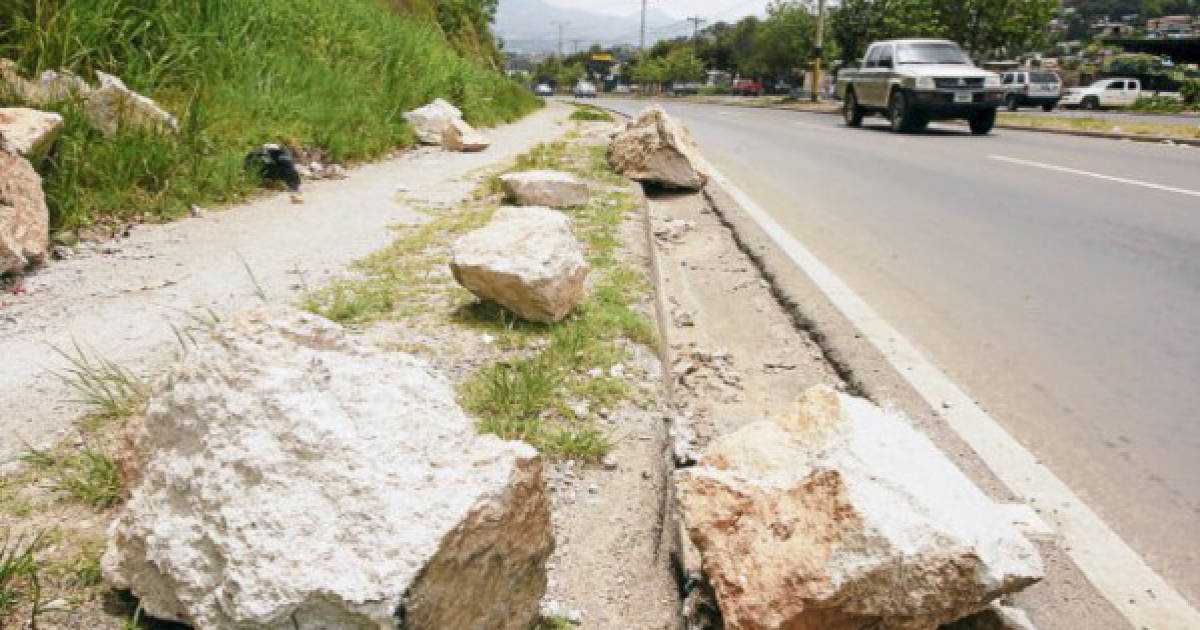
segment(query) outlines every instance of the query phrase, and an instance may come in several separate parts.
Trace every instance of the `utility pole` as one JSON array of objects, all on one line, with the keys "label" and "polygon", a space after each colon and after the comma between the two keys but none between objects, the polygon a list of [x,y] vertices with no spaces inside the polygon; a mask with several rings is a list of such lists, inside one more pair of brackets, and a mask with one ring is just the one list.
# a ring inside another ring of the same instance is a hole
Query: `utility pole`
[{"label": "utility pole", "polygon": [[811,100],[816,103],[820,97],[820,86],[823,57],[824,28],[825,24],[825,0],[818,0],[818,6],[817,27],[815,49],[815,58],[813,66],[812,75]]},{"label": "utility pole", "polygon": [[553,21],[551,23],[558,27],[558,55],[561,60],[563,58],[564,50],[564,28],[570,23],[563,21]]},{"label": "utility pole", "polygon": [[579,51],[580,43],[584,40],[578,39],[574,39],[570,41],[572,41],[573,49],[573,54],[577,54]]},{"label": "utility pole", "polygon": [[698,40],[698,35],[699,27],[707,21],[699,16],[687,17],[687,21],[693,23],[693,45],[695,50]]},{"label": "utility pole", "polygon": [[647,0],[642,0],[641,5],[641,16],[640,39],[640,43],[639,52],[644,52],[646,39],[646,18]]}]

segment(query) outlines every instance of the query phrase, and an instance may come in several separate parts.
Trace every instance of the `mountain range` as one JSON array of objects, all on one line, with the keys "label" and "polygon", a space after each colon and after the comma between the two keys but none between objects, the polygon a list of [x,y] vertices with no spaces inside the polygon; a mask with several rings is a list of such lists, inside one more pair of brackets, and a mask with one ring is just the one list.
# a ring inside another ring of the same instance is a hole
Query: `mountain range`
[{"label": "mountain range", "polygon": [[[606,47],[623,44],[637,45],[640,35],[640,11],[624,16],[556,6],[541,0],[500,0],[494,31],[504,40],[506,51],[527,53],[550,52],[558,50],[559,38],[557,22],[567,22],[563,29],[563,48],[566,53],[574,52],[576,45],[581,49],[598,44]],[[647,45],[661,39],[690,34],[691,24],[659,10],[651,9],[646,13]]]}]

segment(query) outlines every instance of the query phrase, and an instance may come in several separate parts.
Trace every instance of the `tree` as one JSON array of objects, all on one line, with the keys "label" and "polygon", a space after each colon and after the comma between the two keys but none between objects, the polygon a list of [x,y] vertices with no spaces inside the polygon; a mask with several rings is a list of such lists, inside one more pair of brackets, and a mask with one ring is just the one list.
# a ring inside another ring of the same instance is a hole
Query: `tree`
[{"label": "tree", "polygon": [[831,14],[829,22],[832,38],[841,52],[843,60],[848,63],[857,62],[864,54],[871,41],[901,37],[941,37],[945,29],[937,21],[932,0],[844,0]]},{"label": "tree", "polygon": [[662,79],[666,81],[679,82],[692,82],[701,80],[704,76],[705,70],[702,62],[689,47],[680,47],[672,51],[663,61],[663,72]]},{"label": "tree", "polygon": [[768,6],[768,16],[757,30],[756,41],[760,64],[764,71],[775,76],[782,76],[790,74],[792,70],[808,63],[813,57],[815,41],[816,20],[806,4],[794,1],[777,0]]}]

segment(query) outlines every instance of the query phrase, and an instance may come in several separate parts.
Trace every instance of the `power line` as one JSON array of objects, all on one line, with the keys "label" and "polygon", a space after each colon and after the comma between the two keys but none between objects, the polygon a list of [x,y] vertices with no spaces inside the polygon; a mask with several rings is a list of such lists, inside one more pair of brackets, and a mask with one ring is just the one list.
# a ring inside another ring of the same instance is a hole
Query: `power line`
[{"label": "power line", "polygon": [[559,58],[563,58],[564,28],[571,23],[570,22],[564,21],[552,21],[551,24],[558,26],[558,54]]}]

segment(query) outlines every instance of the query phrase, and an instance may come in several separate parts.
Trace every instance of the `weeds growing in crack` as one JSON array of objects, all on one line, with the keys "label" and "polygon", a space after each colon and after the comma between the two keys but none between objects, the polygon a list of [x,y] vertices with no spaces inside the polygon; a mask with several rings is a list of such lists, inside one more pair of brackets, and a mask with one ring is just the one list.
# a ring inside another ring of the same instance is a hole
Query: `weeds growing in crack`
[{"label": "weeds growing in crack", "polygon": [[543,617],[537,627],[537,630],[571,630],[574,626],[567,617],[560,616],[553,616],[549,617]]},{"label": "weeds growing in crack", "polygon": [[116,463],[108,454],[89,446],[79,452],[59,453],[44,450],[30,449],[23,458],[25,463],[37,473],[47,474],[66,499],[101,511],[121,502],[123,495],[123,486]]},{"label": "weeds growing in crack", "polygon": [[613,122],[614,118],[611,114],[603,110],[587,105],[576,105],[577,109],[570,117],[571,120],[585,122]]},{"label": "weeds growing in crack", "polygon": [[119,364],[94,353],[90,356],[76,342],[71,353],[55,347],[54,351],[68,362],[68,367],[57,376],[81,397],[74,401],[86,405],[89,415],[105,421],[125,419],[139,412],[143,407],[148,391],[146,383]]},{"label": "weeds growing in crack", "polygon": [[30,624],[36,624],[37,602],[40,596],[40,588],[39,575],[42,568],[36,554],[41,549],[43,541],[42,534],[37,534],[29,539],[6,531],[0,541],[0,622],[7,622],[20,603],[29,601],[32,605]]}]

